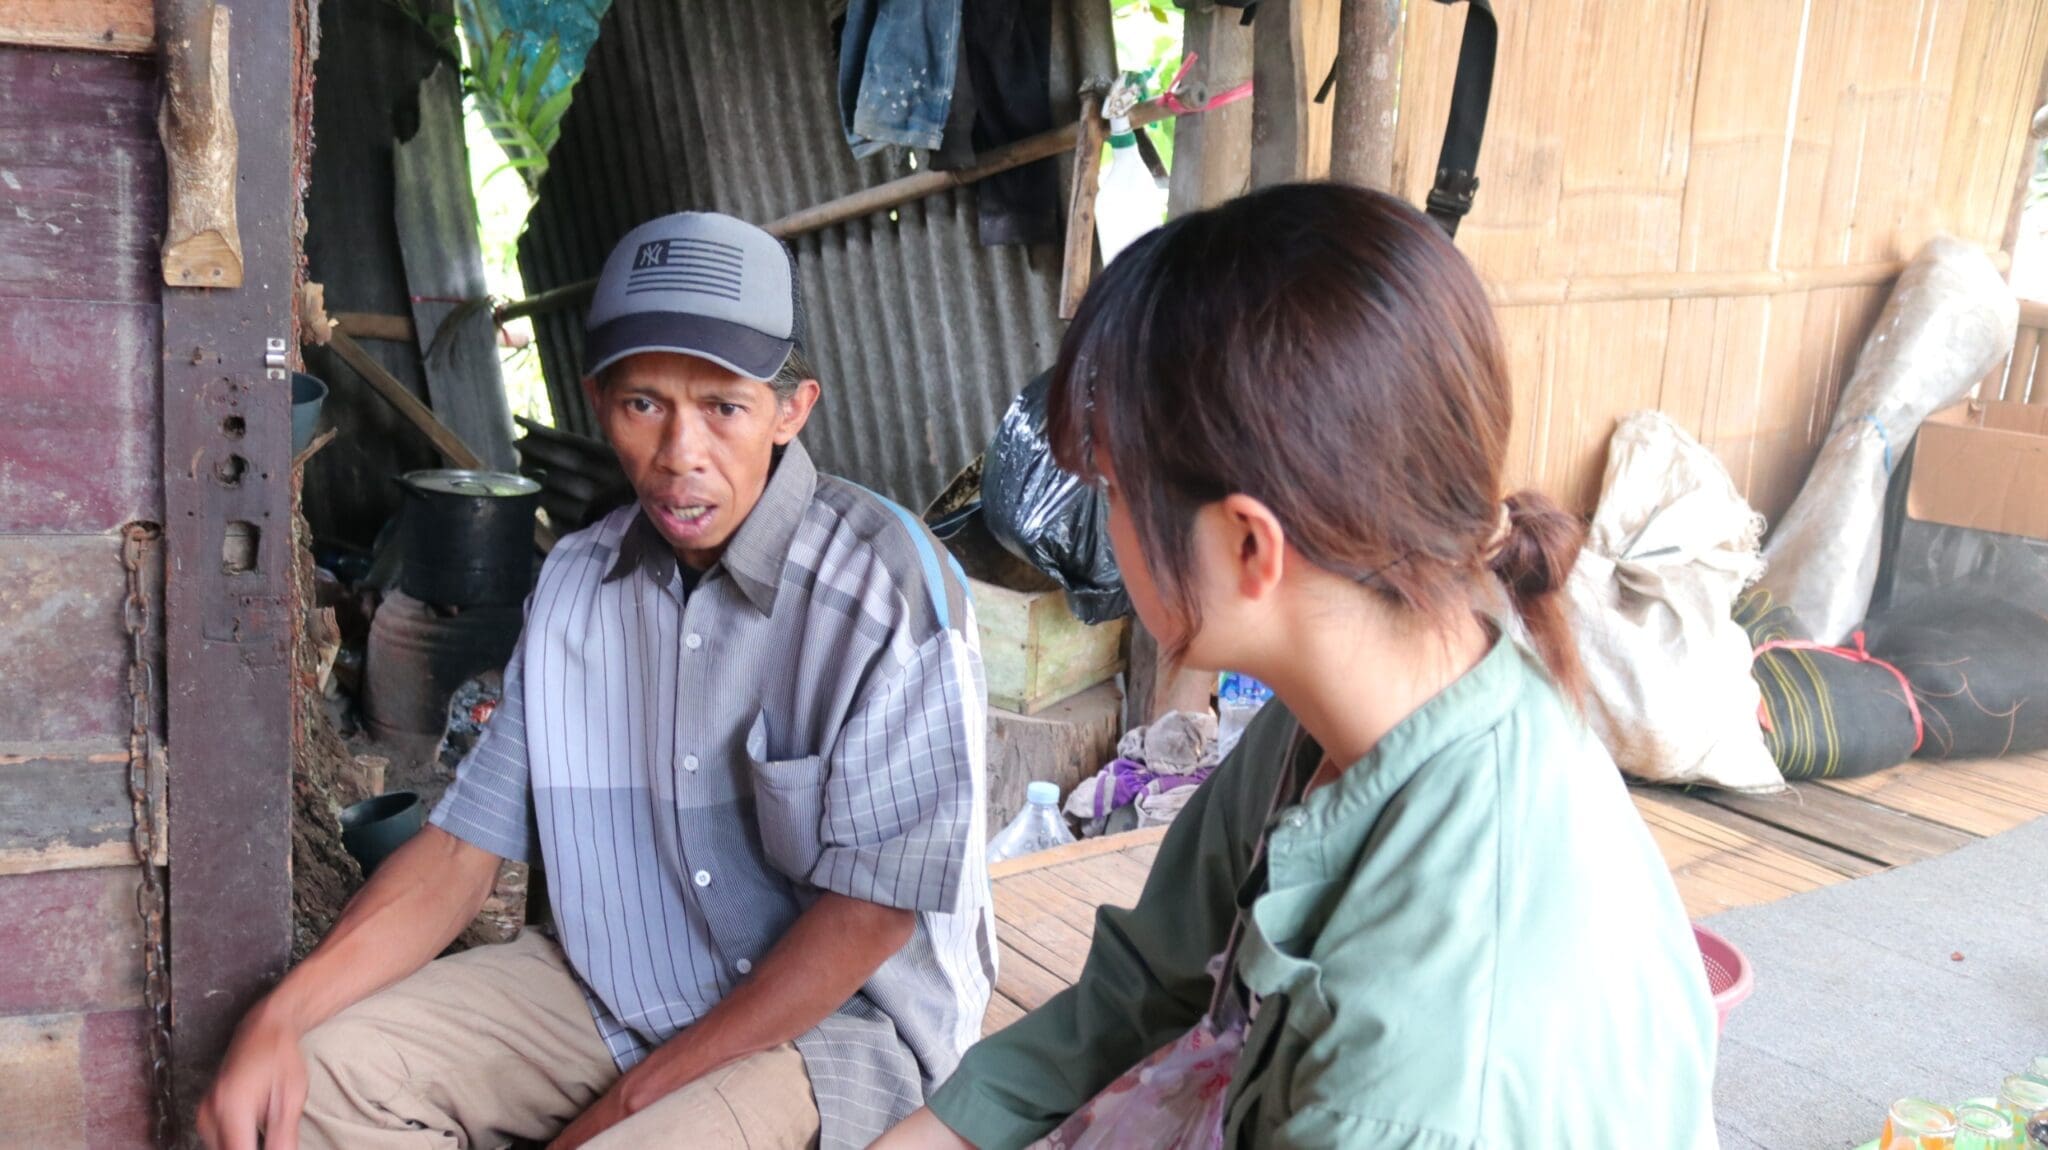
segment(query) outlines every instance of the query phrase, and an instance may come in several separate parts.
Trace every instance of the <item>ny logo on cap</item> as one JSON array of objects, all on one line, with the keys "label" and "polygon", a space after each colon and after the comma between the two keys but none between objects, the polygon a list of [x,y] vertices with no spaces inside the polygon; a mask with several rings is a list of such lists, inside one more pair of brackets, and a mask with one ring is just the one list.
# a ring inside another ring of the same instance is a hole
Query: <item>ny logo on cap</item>
[{"label": "ny logo on cap", "polygon": [[628,295],[650,292],[693,292],[736,301],[741,300],[744,253],[738,246],[700,238],[667,238],[643,243],[637,247],[625,290]]}]

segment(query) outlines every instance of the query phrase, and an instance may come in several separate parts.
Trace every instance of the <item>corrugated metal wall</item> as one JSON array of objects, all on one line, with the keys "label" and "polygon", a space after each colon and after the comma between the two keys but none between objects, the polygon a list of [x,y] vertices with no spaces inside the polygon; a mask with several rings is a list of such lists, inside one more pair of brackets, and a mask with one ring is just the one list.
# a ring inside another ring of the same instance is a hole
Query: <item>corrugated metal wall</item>
[{"label": "corrugated metal wall", "polygon": [[[530,293],[593,276],[616,238],[645,218],[676,209],[711,208],[762,222],[911,172],[906,160],[886,154],[856,162],[841,134],[834,96],[835,58],[825,0],[763,4],[739,0],[617,0],[590,59],[521,247],[522,270]],[[974,190],[968,187],[794,240],[825,397],[804,438],[824,467],[919,508],[983,448],[1009,398],[1057,352],[1060,257],[1056,248],[982,247],[976,242]],[[1106,77],[1113,71],[1106,0],[1063,0],[1054,6],[1053,96],[1056,121],[1072,121],[1082,77]],[[581,308],[536,320],[558,423],[586,435],[596,433],[577,384]]]}]

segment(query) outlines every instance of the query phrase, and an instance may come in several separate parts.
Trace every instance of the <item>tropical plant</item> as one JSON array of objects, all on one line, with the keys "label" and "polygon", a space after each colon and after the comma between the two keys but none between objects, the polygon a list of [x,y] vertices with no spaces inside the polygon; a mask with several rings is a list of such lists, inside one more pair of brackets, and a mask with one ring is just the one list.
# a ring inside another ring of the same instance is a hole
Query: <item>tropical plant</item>
[{"label": "tropical plant", "polygon": [[[560,136],[561,124],[573,97],[574,78],[557,76],[562,48],[558,37],[551,35],[536,48],[528,49],[533,38],[503,27],[494,0],[457,0],[452,11],[426,0],[386,0],[427,32],[438,48],[460,67],[463,91],[505,153],[506,161],[489,176],[509,168],[519,172],[530,194],[536,190],[547,169],[548,156]],[[594,22],[604,7],[585,0]]]}]

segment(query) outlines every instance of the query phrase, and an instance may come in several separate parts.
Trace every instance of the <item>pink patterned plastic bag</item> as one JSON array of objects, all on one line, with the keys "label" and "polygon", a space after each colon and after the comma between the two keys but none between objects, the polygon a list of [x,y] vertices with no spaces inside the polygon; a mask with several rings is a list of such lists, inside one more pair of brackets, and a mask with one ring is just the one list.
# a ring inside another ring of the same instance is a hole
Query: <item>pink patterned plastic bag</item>
[{"label": "pink patterned plastic bag", "polygon": [[1241,1020],[1219,1031],[1207,1015],[1188,1032],[1123,1073],[1051,1133],[1033,1145],[1032,1150],[1160,1150],[1222,1150],[1225,1099],[1245,1035]]}]

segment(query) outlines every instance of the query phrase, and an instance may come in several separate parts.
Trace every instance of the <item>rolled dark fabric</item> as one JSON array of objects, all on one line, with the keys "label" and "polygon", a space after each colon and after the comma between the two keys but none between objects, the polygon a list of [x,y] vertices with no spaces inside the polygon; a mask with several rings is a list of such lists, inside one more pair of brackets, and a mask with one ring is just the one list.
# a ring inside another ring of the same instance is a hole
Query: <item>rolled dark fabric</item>
[{"label": "rolled dark fabric", "polygon": [[1925,719],[1926,737],[1919,758],[1990,757],[2048,749],[2048,615],[2037,608],[1990,596],[1934,591],[1904,602],[1869,620],[1864,627],[1869,651],[1898,667],[1912,684]]}]

